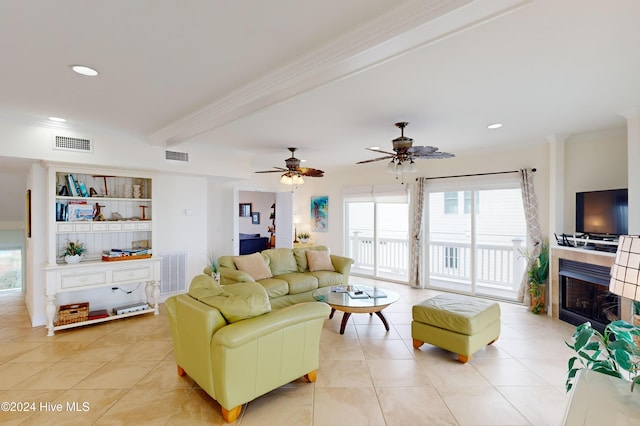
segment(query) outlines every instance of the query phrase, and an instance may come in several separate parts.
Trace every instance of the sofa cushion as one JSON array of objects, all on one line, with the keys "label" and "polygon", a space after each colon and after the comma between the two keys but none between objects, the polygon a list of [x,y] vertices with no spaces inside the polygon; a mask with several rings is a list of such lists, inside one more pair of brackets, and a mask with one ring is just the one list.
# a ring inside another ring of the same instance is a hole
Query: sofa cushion
[{"label": "sofa cushion", "polygon": [[270,299],[271,299],[289,294],[289,286],[287,282],[283,280],[275,278],[267,278],[259,281],[259,283],[265,288]]},{"label": "sofa cushion", "polygon": [[231,323],[261,315],[271,311],[271,307],[267,293],[264,287],[257,283],[239,283],[223,287],[223,292],[217,295],[205,296],[198,299],[200,301],[219,310],[227,322]]},{"label": "sofa cushion", "polygon": [[188,294],[198,300],[202,297],[215,296],[220,294],[224,292],[218,282],[210,276],[201,274],[194,277],[191,282],[189,289]]},{"label": "sofa cushion", "polygon": [[293,272],[295,273],[282,274],[274,277],[286,281],[288,284],[289,290],[289,294],[295,294],[302,293],[307,291],[314,290],[318,288],[318,282],[317,278],[312,275],[308,273],[303,273]]},{"label": "sofa cushion", "polygon": [[308,250],[306,253],[308,264],[309,271],[313,272],[316,271],[335,271],[335,269],[331,262],[329,252],[323,251]]},{"label": "sofa cushion", "polygon": [[324,287],[345,284],[345,278],[342,274],[338,272],[326,271],[317,271],[307,273],[314,276],[317,278],[319,287]]},{"label": "sofa cushion", "polygon": [[306,253],[309,250],[325,251],[329,252],[328,247],[324,246],[314,246],[312,247],[293,248],[293,252],[296,262],[298,266],[298,272],[303,272],[308,271],[308,265]]},{"label": "sofa cushion", "polygon": [[256,281],[259,280],[273,277],[272,273],[267,264],[260,253],[255,253],[253,254],[234,257],[234,263],[238,269],[251,275]]},{"label": "sofa cushion", "polygon": [[297,265],[292,250],[288,248],[281,248],[277,249],[269,249],[261,252],[269,258],[269,267],[273,276],[290,273],[297,272]]}]

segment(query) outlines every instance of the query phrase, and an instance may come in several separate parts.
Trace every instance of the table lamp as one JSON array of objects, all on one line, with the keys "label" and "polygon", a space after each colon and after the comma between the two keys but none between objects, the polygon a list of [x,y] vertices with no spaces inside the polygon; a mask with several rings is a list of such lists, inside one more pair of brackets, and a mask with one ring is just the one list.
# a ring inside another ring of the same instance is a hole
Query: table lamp
[{"label": "table lamp", "polygon": [[295,213],[293,217],[294,229],[294,243],[298,243],[299,242],[298,240],[297,227],[296,225],[300,223],[301,223],[301,216],[299,215],[295,215]]},{"label": "table lamp", "polygon": [[[620,237],[615,262],[612,267],[609,291],[615,294],[634,301],[640,301],[640,236],[634,236],[624,235]],[[634,312],[632,303],[632,307],[631,316]]]}]

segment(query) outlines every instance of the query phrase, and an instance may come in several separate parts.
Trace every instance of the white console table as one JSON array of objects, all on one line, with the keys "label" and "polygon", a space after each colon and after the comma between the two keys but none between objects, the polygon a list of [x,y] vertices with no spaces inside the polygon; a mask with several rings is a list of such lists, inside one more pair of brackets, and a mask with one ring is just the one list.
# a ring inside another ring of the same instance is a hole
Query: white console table
[{"label": "white console table", "polygon": [[[48,336],[54,336],[54,331],[138,315],[150,313],[159,314],[158,301],[160,291],[159,286],[161,270],[161,258],[152,257],[147,259],[131,260],[109,262],[97,261],[89,261],[76,264],[61,264],[45,267],[46,311]],[[85,290],[122,285],[132,283],[145,283],[145,288],[149,309],[117,315],[110,315],[109,317],[79,322],[64,325],[54,326],[54,320],[57,312],[56,297],[58,293]]]}]

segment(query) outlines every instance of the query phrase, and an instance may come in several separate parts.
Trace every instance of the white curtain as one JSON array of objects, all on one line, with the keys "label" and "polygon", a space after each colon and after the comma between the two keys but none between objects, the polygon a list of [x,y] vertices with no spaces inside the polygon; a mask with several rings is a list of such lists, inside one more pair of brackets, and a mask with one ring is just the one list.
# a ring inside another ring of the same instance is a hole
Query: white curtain
[{"label": "white curtain", "polygon": [[424,228],[423,223],[423,216],[426,178],[419,177],[415,186],[415,200],[413,204],[412,212],[411,231],[409,245],[410,252],[409,275],[409,283],[412,287],[423,288],[424,284],[423,267],[424,259],[422,236]]},{"label": "white curtain", "polygon": [[532,179],[533,175],[532,169],[521,169],[519,172],[527,231],[528,239],[528,243],[527,250],[529,254],[529,262],[526,266],[525,273],[522,278],[518,293],[518,300],[528,305],[530,298],[528,290],[528,277],[527,273],[532,263],[540,253],[543,240],[538,217],[537,199],[535,193]]}]

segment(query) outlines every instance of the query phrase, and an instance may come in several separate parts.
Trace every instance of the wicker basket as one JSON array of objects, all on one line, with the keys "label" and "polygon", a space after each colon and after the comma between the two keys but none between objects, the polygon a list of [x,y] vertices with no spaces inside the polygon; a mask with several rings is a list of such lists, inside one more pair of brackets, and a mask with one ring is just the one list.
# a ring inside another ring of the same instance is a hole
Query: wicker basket
[{"label": "wicker basket", "polygon": [[89,310],[89,302],[80,303],[68,305],[60,305],[58,315],[57,321],[53,325],[58,326],[65,325],[88,320]]}]

